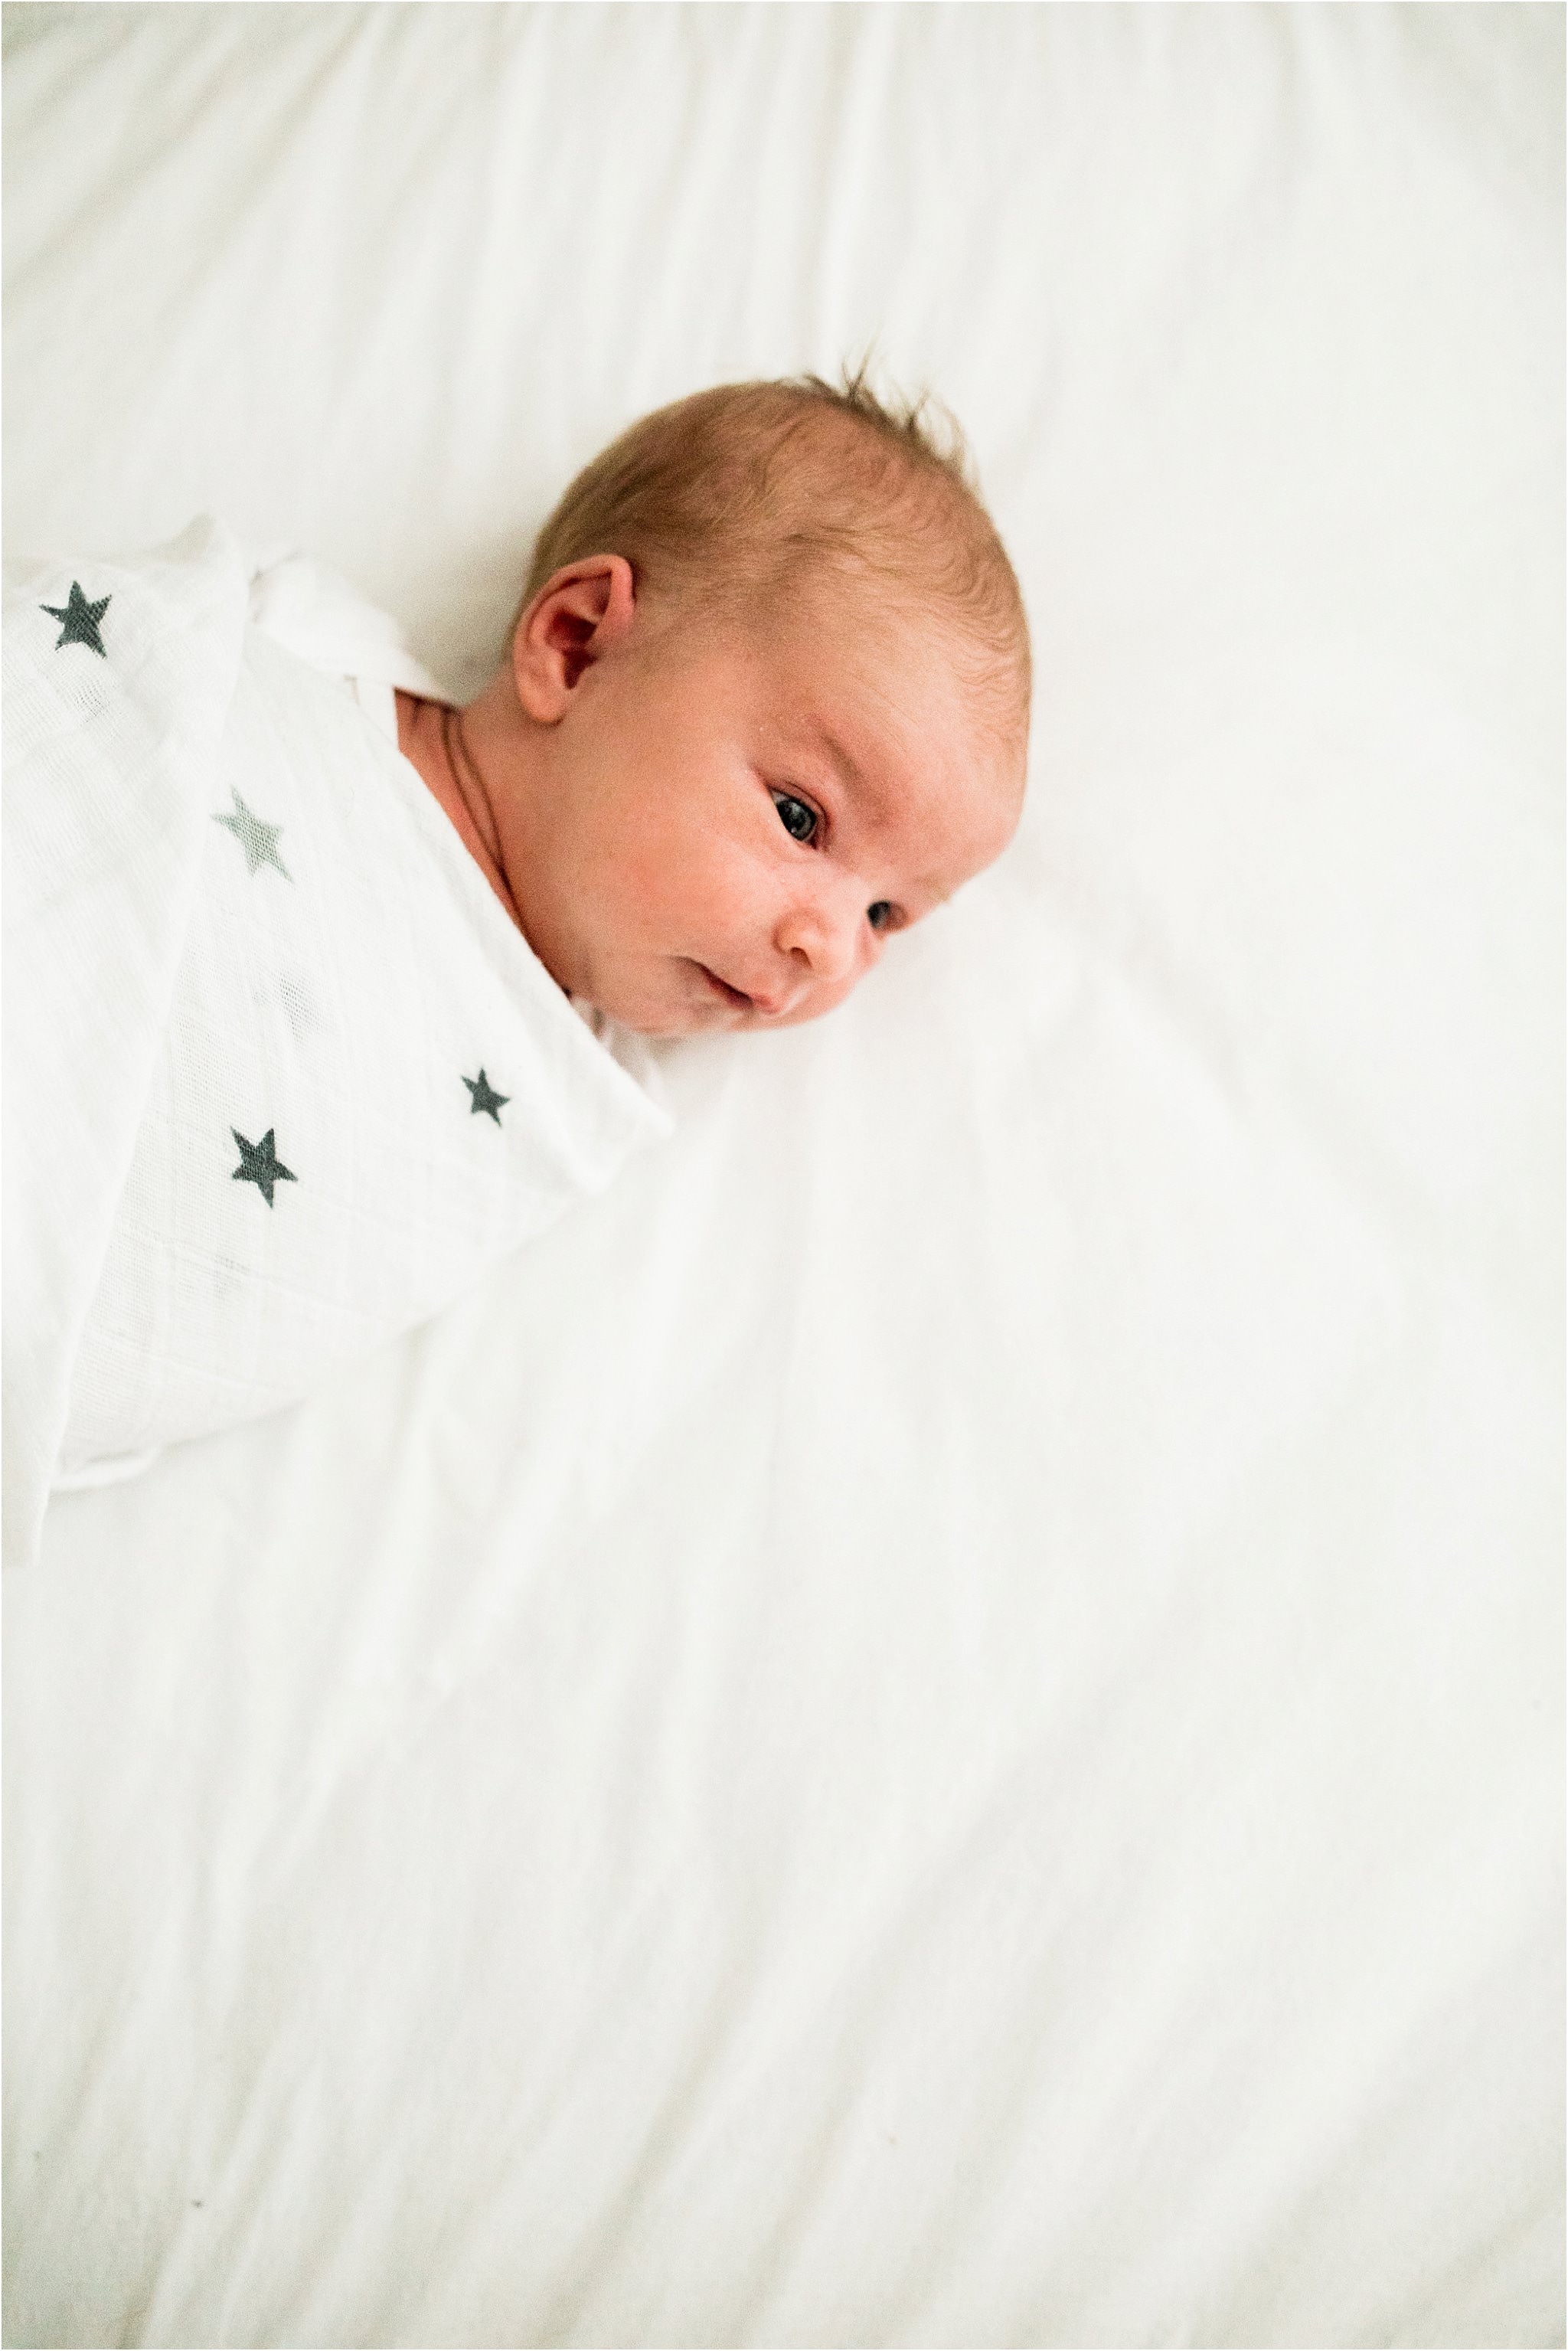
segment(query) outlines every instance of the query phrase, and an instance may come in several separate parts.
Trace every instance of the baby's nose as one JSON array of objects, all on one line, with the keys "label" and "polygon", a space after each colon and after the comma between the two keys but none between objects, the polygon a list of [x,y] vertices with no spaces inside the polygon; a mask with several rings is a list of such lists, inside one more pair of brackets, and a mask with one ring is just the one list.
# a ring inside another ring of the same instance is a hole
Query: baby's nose
[{"label": "baby's nose", "polygon": [[862,908],[858,893],[841,883],[834,888],[822,887],[790,908],[779,926],[776,943],[796,968],[797,978],[807,972],[818,985],[838,986],[853,975],[862,954]]}]

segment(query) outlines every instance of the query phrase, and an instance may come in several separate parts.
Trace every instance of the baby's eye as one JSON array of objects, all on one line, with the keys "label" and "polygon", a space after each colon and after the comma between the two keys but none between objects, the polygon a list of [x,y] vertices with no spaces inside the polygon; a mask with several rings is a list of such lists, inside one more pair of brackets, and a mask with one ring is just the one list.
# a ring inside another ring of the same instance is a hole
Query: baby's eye
[{"label": "baby's eye", "polygon": [[797,841],[809,842],[814,835],[819,820],[815,810],[800,799],[787,793],[775,790],[772,795],[777,810],[785,828]]},{"label": "baby's eye", "polygon": [[879,901],[873,904],[867,910],[867,918],[872,929],[879,932],[885,928],[891,921],[894,911],[890,902]]}]

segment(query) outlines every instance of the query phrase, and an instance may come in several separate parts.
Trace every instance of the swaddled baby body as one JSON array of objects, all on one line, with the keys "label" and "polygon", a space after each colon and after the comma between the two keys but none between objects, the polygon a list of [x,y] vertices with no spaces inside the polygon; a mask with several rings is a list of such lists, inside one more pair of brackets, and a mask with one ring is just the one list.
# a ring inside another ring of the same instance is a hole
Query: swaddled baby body
[{"label": "swaddled baby body", "polygon": [[500,668],[465,709],[447,700],[383,619],[303,562],[254,567],[210,524],[139,565],[45,566],[24,576],[7,616],[10,951],[6,1416],[12,1460],[47,1485],[123,1472],[172,1440],[231,1424],[305,1393],[340,1362],[423,1319],[668,1128],[643,1039],[792,1024],[840,1004],[895,936],[995,858],[1013,831],[1021,795],[1030,668],[1021,602],[999,541],[954,460],[853,383],[841,395],[810,383],[724,387],[645,418],[578,476],[546,527]]}]

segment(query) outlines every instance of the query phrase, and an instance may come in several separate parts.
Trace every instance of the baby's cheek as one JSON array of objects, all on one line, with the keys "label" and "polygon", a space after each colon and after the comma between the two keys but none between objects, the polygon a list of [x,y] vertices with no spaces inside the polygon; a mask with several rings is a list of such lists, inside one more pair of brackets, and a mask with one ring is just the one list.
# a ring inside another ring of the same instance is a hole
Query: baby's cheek
[{"label": "baby's cheek", "polygon": [[767,894],[748,859],[717,839],[700,839],[684,843],[675,855],[659,864],[657,883],[664,904],[682,919],[700,924],[705,933],[716,929],[722,935],[738,929],[749,933],[764,927],[768,918]]},{"label": "baby's cheek", "polygon": [[680,897],[684,884],[683,862],[667,842],[643,833],[623,841],[616,864],[618,893],[631,906],[644,915],[665,910]]}]

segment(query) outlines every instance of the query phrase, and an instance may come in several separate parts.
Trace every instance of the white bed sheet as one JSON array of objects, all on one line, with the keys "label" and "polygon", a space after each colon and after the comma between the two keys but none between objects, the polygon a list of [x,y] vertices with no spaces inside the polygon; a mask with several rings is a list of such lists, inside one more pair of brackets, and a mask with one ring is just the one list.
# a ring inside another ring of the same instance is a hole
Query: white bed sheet
[{"label": "white bed sheet", "polygon": [[475,684],[499,643],[531,532],[568,473],[632,414],[704,382],[881,355],[964,417],[1031,606],[1040,675],[1031,806],[1017,846],[820,1029],[665,1054],[679,1136],[437,1323],[311,1404],[50,1508],[40,1563],[6,1590],[6,2341],[18,2345],[1548,2345],[1563,2341],[1561,1745],[1562,8],[344,7],[11,7],[5,21],[6,535],[17,553],[152,545],[207,507],[254,541],[298,540],[402,615],[436,673]]}]

